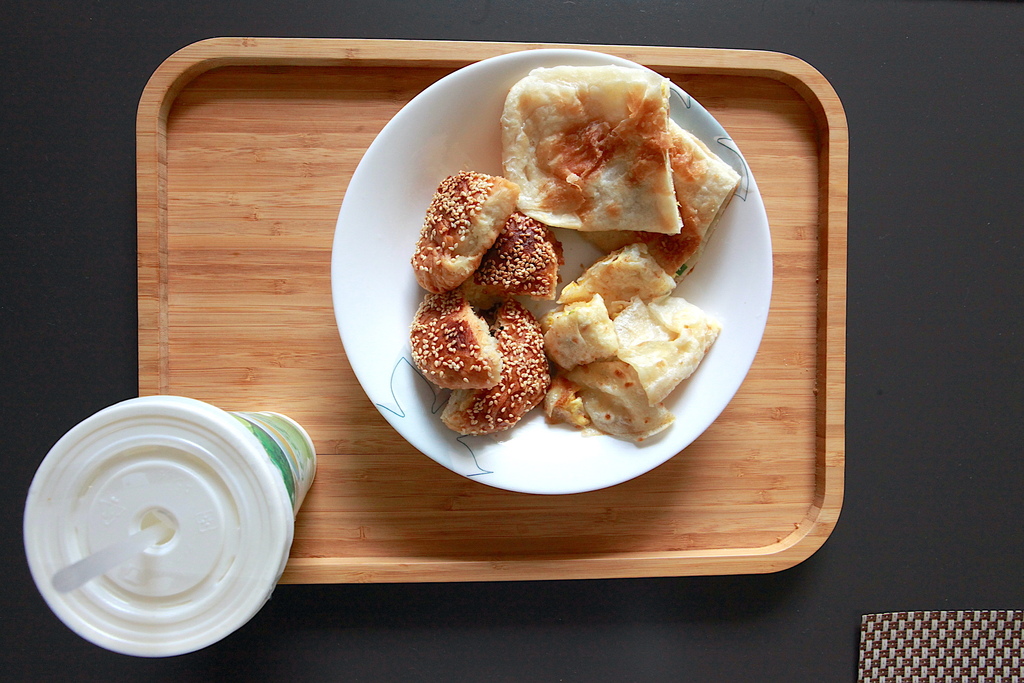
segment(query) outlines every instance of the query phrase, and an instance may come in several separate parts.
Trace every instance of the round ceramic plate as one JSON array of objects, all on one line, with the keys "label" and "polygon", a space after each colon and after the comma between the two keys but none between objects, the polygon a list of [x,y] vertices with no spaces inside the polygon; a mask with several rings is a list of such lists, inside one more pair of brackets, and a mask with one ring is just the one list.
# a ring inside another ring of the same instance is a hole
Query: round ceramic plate
[{"label": "round ceramic plate", "polygon": [[[531,412],[512,430],[493,436],[460,436],[443,425],[439,415],[449,392],[434,387],[417,372],[410,359],[409,327],[424,293],[416,282],[409,262],[430,200],[441,179],[465,169],[496,175],[502,174],[499,119],[509,87],[537,67],[616,64],[644,68],[621,58],[585,50],[541,49],[513,53],[480,61],[450,74],[423,91],[394,116],[368,148],[351,179],[338,218],[332,256],[332,288],[336,319],[349,362],[369,398],[396,430],[421,452],[458,474],[498,488],[527,493],[566,494],[605,488],[642,475],[679,453],[705,431],[731,400],[751,366],[766,324],[772,283],[771,243],[766,214],[754,180],[736,145],[711,114],[675,85],[670,98],[672,118],[699,138],[743,176],[740,186],[720,220],[698,266],[675,292],[716,317],[723,324],[720,336],[694,374],[678,386],[664,403],[677,417],[671,428],[639,444],[604,436],[585,436],[570,427],[547,425],[541,407]],[[602,255],[572,231],[557,229],[567,261],[559,274],[564,284]],[[552,304],[529,303],[536,314],[544,313]]]}]

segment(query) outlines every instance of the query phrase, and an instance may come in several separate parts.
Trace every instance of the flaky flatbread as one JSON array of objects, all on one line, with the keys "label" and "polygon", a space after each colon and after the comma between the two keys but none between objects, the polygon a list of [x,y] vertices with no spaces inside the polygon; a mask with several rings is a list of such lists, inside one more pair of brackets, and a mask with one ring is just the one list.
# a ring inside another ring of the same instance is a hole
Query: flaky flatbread
[{"label": "flaky flatbread", "polygon": [[660,403],[651,405],[634,369],[621,360],[615,359],[576,367],[565,375],[567,379],[579,387],[578,395],[582,402],[582,406],[593,427],[603,433],[635,441],[642,441],[669,427],[674,421],[674,415]]},{"label": "flaky flatbread", "polygon": [[647,304],[636,299],[615,318],[614,325],[620,346],[617,352],[618,358],[632,366],[636,373],[652,406],[664,401],[680,382],[686,379],[695,371],[721,331],[721,324],[695,305],[680,297],[668,296]]},{"label": "flaky flatbread", "polygon": [[669,156],[671,141],[669,130],[668,80],[646,70],[616,66],[573,67],[537,68],[510,89],[501,119],[504,175],[520,187],[519,210],[547,225],[584,231],[641,229],[662,234],[678,234],[682,224],[677,209]]},{"label": "flaky flatbread", "polygon": [[700,140],[674,122],[670,122],[669,127],[672,136],[671,161],[673,181],[682,220],[682,230],[676,235],[664,235],[639,230],[625,231],[590,232],[583,235],[586,239],[605,251],[612,251],[632,242],[646,243],[651,254],[665,270],[680,280],[691,272],[707,244],[715,225],[734,194],[740,179],[739,174],[715,154]]},{"label": "flaky flatbread", "polygon": [[593,264],[578,278],[564,287],[557,302],[563,304],[590,300],[596,293],[601,295],[609,314],[613,318],[636,297],[646,302],[670,293],[677,284],[655,261],[644,244],[631,244],[606,256]]},{"label": "flaky flatbread", "polygon": [[417,282],[426,290],[435,293],[444,293],[456,288],[473,274],[487,250],[491,247],[514,209],[519,190],[517,186],[504,178],[475,172],[463,171],[442,181],[432,197],[411,262]]}]

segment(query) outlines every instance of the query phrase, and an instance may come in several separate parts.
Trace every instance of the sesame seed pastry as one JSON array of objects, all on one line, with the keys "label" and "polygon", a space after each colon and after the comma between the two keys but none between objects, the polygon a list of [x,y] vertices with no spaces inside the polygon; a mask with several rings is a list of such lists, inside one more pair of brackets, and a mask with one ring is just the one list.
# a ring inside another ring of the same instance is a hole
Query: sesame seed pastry
[{"label": "sesame seed pastry", "polygon": [[509,218],[493,245],[487,252],[473,278],[484,290],[498,296],[527,296],[540,300],[553,300],[556,295],[558,280],[558,269],[564,262],[561,244],[548,226],[519,212],[514,212]]},{"label": "sesame seed pastry", "polygon": [[487,388],[496,385],[501,377],[502,359],[497,342],[492,338],[486,322],[476,314],[460,290],[439,294],[427,294],[417,310],[410,330],[411,354],[416,367],[433,383],[443,388]]},{"label": "sesame seed pastry", "polygon": [[514,209],[519,195],[519,186],[501,177],[474,172],[464,171],[442,180],[429,204],[412,260],[415,277],[420,286],[433,293],[442,293],[455,289],[474,273],[485,253],[492,245]]},{"label": "sesame seed pastry", "polygon": [[513,298],[500,305],[491,329],[496,340],[503,364],[500,382],[492,388],[477,390],[456,390],[452,394],[440,418],[448,427],[462,434],[483,435],[507,430],[519,422],[523,415],[543,401],[551,380],[539,323],[529,311]]}]

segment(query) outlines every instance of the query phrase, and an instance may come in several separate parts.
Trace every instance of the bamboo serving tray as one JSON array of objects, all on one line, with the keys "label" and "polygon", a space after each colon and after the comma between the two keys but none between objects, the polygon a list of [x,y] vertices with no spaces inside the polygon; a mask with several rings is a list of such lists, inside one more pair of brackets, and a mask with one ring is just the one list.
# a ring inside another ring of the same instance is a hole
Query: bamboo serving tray
[{"label": "bamboo serving tray", "polygon": [[183,394],[228,409],[264,409],[286,413],[305,426],[316,444],[319,471],[297,519],[294,543],[283,583],[392,582],[608,578],[773,572],[798,564],[819,549],[836,524],[842,502],[844,467],[845,317],[848,134],[843,108],[828,81],[802,60],[777,53],[656,47],[582,46],[643,63],[675,81],[717,117],[743,151],[764,199],[773,239],[774,287],[767,329],[753,367],[731,404],[701,438],[662,466],[634,480],[600,491],[563,496],[528,495],[498,490],[456,475],[416,451],[394,431],[362,391],[347,361],[333,314],[329,273],[333,233],[346,186],[362,154],[386,122],[410,99],[440,77],[477,60],[508,52],[554,45],[360,40],[217,38],[193,44],[172,55],[154,73],[141,98],[137,122],[140,395]]}]

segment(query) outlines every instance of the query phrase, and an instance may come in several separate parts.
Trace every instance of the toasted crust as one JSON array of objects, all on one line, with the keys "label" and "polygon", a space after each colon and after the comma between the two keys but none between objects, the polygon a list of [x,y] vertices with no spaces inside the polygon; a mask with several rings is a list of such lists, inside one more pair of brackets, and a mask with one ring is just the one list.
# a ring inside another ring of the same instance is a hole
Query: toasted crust
[{"label": "toasted crust", "polygon": [[412,264],[417,281],[427,292],[440,293],[455,289],[476,270],[484,254],[491,246],[514,209],[519,193],[519,186],[501,177],[466,171],[449,177],[441,182],[429,205],[412,260]]},{"label": "toasted crust", "polygon": [[[683,231],[698,241],[697,249],[687,257],[687,261],[696,256],[706,243],[717,220],[732,198],[741,179],[739,174],[710,150],[704,142],[671,121],[669,128],[672,140],[670,159],[673,172],[673,182],[683,224],[691,226]],[[676,270],[665,268],[672,274]]]},{"label": "toasted crust", "polygon": [[476,390],[457,390],[453,392],[440,418],[450,428],[462,434],[483,435],[507,430],[519,422],[523,415],[543,401],[551,380],[539,324],[532,314],[516,300],[508,300],[501,305],[491,328],[501,354],[503,366],[499,383],[492,388]]},{"label": "toasted crust", "polygon": [[522,188],[518,209],[550,226],[580,230],[626,230],[641,225],[653,232],[676,234],[680,229],[668,156],[670,144],[667,125],[669,120],[668,80],[647,71],[617,65],[536,68],[509,90],[501,119],[504,175]]},{"label": "toasted crust", "polygon": [[502,359],[498,346],[490,334],[487,325],[473,310],[463,294],[459,290],[441,294],[428,294],[418,308],[410,332],[410,338],[413,361],[422,373],[432,382],[443,388],[486,388],[495,386],[501,377]]},{"label": "toasted crust", "polygon": [[490,293],[499,296],[527,296],[542,300],[553,300],[556,294],[558,279],[558,267],[564,263],[561,244],[548,226],[519,212],[513,212],[492,246],[486,253],[473,278],[475,283]]},{"label": "toasted crust", "polygon": [[704,143],[674,122],[670,122],[669,129],[672,141],[670,156],[674,188],[683,225],[679,234],[667,235],[638,231],[606,231],[583,233],[583,237],[607,253],[631,243],[644,243],[652,256],[666,272],[680,280],[691,272],[706,245],[715,224],[730,201],[740,181],[740,176],[708,148]]}]

